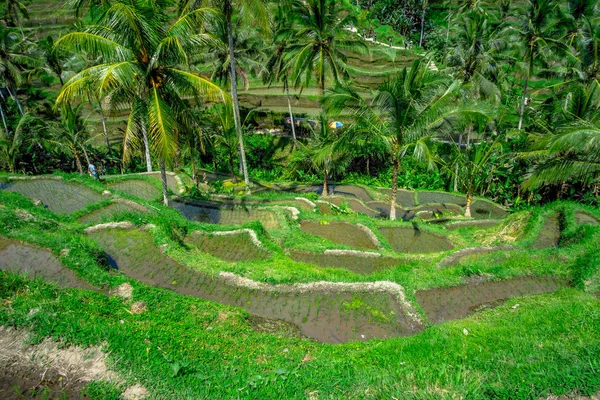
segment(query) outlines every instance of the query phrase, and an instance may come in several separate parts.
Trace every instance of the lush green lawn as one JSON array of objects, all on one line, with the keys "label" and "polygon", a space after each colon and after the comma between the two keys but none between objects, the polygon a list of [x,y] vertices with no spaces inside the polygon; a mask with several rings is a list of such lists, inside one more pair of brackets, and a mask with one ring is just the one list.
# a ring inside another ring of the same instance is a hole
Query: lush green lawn
[{"label": "lush green lawn", "polygon": [[[289,260],[282,249],[293,248],[314,251],[341,247],[301,233],[294,221],[284,218],[281,229],[266,232],[258,223],[249,223],[273,258],[266,262],[230,263],[200,256],[178,244],[176,232],[190,232],[196,229],[221,230],[228,228],[190,222],[155,203],[128,197],[158,210],[155,214],[120,214],[114,218],[132,220],[135,224],[154,223],[153,237],[156,245],[167,244],[167,253],[189,267],[209,273],[228,270],[256,280],[272,283],[310,282],[320,280],[347,282],[387,280],[403,285],[413,302],[412,290],[460,284],[462,276],[492,276],[498,278],[525,275],[550,275],[568,277],[574,286],[549,294],[513,299],[500,306],[465,319],[435,325],[411,337],[332,345],[291,337],[286,330],[265,333],[258,330],[252,317],[242,310],[147,286],[107,270],[99,246],[85,235],[76,218],[107,203],[103,201],[70,216],[54,215],[16,194],[0,191],[0,234],[47,247],[57,254],[66,247],[71,251],[60,260],[92,284],[107,289],[129,281],[134,287],[133,301],[145,301],[149,310],[137,316],[128,312],[129,302],[99,293],[62,288],[4,273],[0,274],[0,323],[30,329],[38,340],[50,336],[67,344],[102,344],[110,354],[111,366],[127,381],[120,387],[103,383],[90,384],[89,393],[96,398],[116,398],[128,384],[139,381],[157,398],[390,398],[532,398],[574,392],[589,395],[600,389],[600,302],[591,294],[599,284],[598,227],[575,225],[574,210],[583,208],[573,203],[560,203],[511,216],[494,229],[461,228],[450,233],[437,226],[422,226],[425,231],[448,235],[459,248],[501,242],[513,233],[518,240],[513,244],[524,251],[510,252],[508,258],[492,253],[441,270],[435,266],[444,254],[409,257],[412,262],[365,276],[342,269],[322,268]],[[560,211],[562,218],[561,248],[534,251],[529,249],[548,216]],[[393,223],[356,215],[323,216],[303,210],[300,219],[359,222],[375,230]],[[102,185],[85,179],[69,176],[97,191],[105,189]],[[382,238],[382,253],[392,255],[391,247]],[[291,198],[290,194],[270,194],[271,200]],[[24,210],[34,216],[33,220],[22,217]],[[31,316],[32,308],[40,310]],[[597,211],[587,210],[597,217]]]}]

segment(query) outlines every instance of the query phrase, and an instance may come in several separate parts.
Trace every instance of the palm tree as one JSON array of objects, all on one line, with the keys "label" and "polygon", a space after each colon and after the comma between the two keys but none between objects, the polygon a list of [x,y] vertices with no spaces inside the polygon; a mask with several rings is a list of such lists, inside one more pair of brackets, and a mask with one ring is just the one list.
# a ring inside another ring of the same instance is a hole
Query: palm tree
[{"label": "palm tree", "polygon": [[[29,41],[20,37],[15,31],[0,24],[0,79],[4,84],[10,96],[16,103],[20,114],[25,114],[17,94],[17,88],[24,82],[25,72],[28,68],[37,68],[41,63],[31,52],[31,47]],[[0,100],[6,100],[3,95]],[[2,109],[2,114],[4,117],[4,112]]]},{"label": "palm tree", "polygon": [[215,147],[224,152],[227,160],[228,169],[231,174],[233,184],[237,182],[237,178],[235,170],[235,161],[238,157],[239,148],[237,135],[235,129],[235,124],[233,118],[233,110],[231,105],[218,105],[211,108],[208,118],[212,121],[212,136]]},{"label": "palm tree", "polygon": [[531,189],[547,184],[561,184],[567,182],[580,182],[586,184],[595,184],[599,182],[600,172],[600,90],[598,82],[591,82],[586,86],[579,84],[568,89],[564,101],[558,101],[560,108],[552,113],[557,117],[548,124],[537,123],[541,133],[532,135],[533,142],[531,150],[523,155],[537,160],[528,172],[524,187]]},{"label": "palm tree", "polygon": [[556,9],[556,4],[551,0],[527,0],[527,8],[526,13],[522,17],[521,27],[516,29],[518,42],[525,44],[524,48],[523,61],[526,65],[525,79],[520,107],[518,129],[520,131],[522,127],[525,108],[527,101],[527,93],[530,79],[533,72],[535,60],[539,57],[547,57],[553,48],[557,48],[562,47],[561,43],[556,31],[555,19],[553,19],[553,15]]},{"label": "palm tree", "polygon": [[458,31],[455,36],[454,47],[447,53],[446,62],[455,78],[459,79],[465,84],[472,84],[477,95],[483,95],[489,98],[498,98],[500,92],[496,84],[502,73],[500,58],[502,50],[506,49],[506,41],[497,34],[497,30],[492,27],[487,16],[476,11],[459,16]]},{"label": "palm tree", "polygon": [[5,6],[3,18],[6,22],[7,26],[12,27],[17,27],[21,28],[21,24],[19,15],[26,19],[30,19],[29,18],[27,7],[24,3],[18,0],[7,0]]},{"label": "palm tree", "polygon": [[488,117],[477,107],[455,106],[459,85],[456,81],[448,86],[448,78],[429,70],[427,60],[416,59],[410,69],[403,69],[397,76],[383,84],[378,90],[374,98],[369,102],[361,98],[356,92],[349,88],[337,88],[330,91],[324,101],[326,108],[332,113],[350,112],[357,121],[347,131],[344,141],[354,144],[359,136],[368,135],[379,138],[380,143],[385,146],[386,153],[391,159],[393,169],[390,220],[396,220],[396,201],[398,178],[401,160],[412,148],[414,156],[427,162],[430,168],[434,168],[434,157],[429,147],[428,138],[433,127],[440,133],[457,120],[469,119],[484,119]]},{"label": "palm tree", "polygon": [[345,12],[344,3],[333,0],[307,0],[306,5],[298,4],[294,7],[295,22],[294,27],[294,43],[291,50],[294,54],[293,65],[294,82],[296,87],[309,87],[315,74],[322,97],[325,92],[327,75],[331,75],[335,83],[339,83],[349,77],[346,65],[347,58],[341,50],[347,50],[363,52],[367,49],[363,41],[357,40],[343,29],[356,19],[351,12]]},{"label": "palm tree", "polygon": [[199,51],[206,43],[206,35],[199,33],[200,22],[210,14],[210,10],[201,8],[184,15],[168,26],[165,11],[156,8],[155,3],[139,0],[132,2],[115,2],[107,9],[98,25],[91,26],[81,32],[69,33],[57,41],[56,46],[86,52],[93,58],[102,59],[101,63],[87,68],[72,77],[63,87],[57,99],[57,104],[61,105],[73,101],[87,101],[91,92],[101,99],[107,99],[113,106],[126,105],[131,107],[125,131],[124,146],[124,158],[128,157],[132,148],[139,147],[141,141],[145,149],[147,168],[151,171],[152,166],[150,158],[151,151],[158,156],[163,186],[163,202],[168,206],[168,199],[165,163],[172,159],[176,151],[179,118],[185,107],[182,97],[188,95],[203,96],[213,100],[226,100],[226,96],[217,85],[189,70],[188,60],[195,51]]},{"label": "palm tree", "polygon": [[329,127],[327,117],[323,112],[319,118],[318,124],[315,129],[311,129],[311,139],[305,144],[300,144],[300,149],[291,160],[292,170],[301,168],[314,171],[323,176],[323,183],[322,196],[327,196],[329,192],[328,187],[328,183],[333,174],[346,170],[349,164],[350,160],[349,154],[344,146],[339,146],[339,139],[335,130]]},{"label": "palm tree", "polygon": [[49,136],[48,142],[60,149],[65,150],[73,155],[79,173],[83,175],[84,171],[81,159],[82,153],[85,157],[88,165],[90,162],[85,146],[86,143],[89,138],[89,132],[85,121],[81,116],[81,104],[73,108],[69,104],[65,104],[61,111],[61,117],[59,122],[49,124],[47,128]]},{"label": "palm tree", "polygon": [[589,121],[581,120],[567,124],[554,130],[551,134],[538,137],[531,153],[539,160],[528,172],[523,186],[527,189],[533,189],[546,184],[561,184],[567,182],[579,182],[585,185],[599,184],[600,180],[600,123],[597,118]]},{"label": "palm tree", "polygon": [[27,124],[31,121],[32,117],[27,112],[26,114],[21,115],[12,134],[10,134],[5,130],[0,131],[0,152],[3,162],[7,166],[10,173],[16,173],[16,168],[17,160],[21,151],[21,147],[26,138],[26,134]]},{"label": "palm tree", "polygon": [[[244,90],[249,89],[249,81],[250,75],[256,76],[263,72],[264,68],[262,61],[264,55],[262,51],[265,47],[265,43],[260,36],[256,35],[256,31],[248,28],[242,28],[238,23],[234,30],[234,52],[236,63],[236,75],[238,83],[242,83]],[[210,65],[212,70],[211,80],[222,85],[230,83],[230,57],[227,26],[223,20],[217,20],[210,24],[210,32],[214,41],[211,42],[209,49],[202,57],[202,63],[206,65]]]},{"label": "palm tree", "polygon": [[295,149],[297,146],[297,141],[296,132],[290,97],[289,84],[291,72],[291,67],[290,63],[292,36],[292,13],[294,6],[297,6],[295,0],[279,2],[277,10],[272,48],[270,53],[271,55],[267,62],[263,79],[264,82],[270,85],[280,82],[283,84],[283,90],[286,94],[292,134]]},{"label": "palm tree", "polygon": [[[450,164],[445,166],[450,175],[456,174],[456,180],[460,189],[464,191],[466,198],[465,217],[471,217],[471,206],[473,197],[476,191],[481,190],[484,186],[489,177],[493,175],[490,170],[490,161],[492,157],[500,153],[502,149],[501,143],[497,142],[490,143],[482,142],[482,143],[470,145],[465,151],[456,151],[456,157]],[[456,165],[460,166],[458,170],[452,167]]]},{"label": "palm tree", "polygon": [[[231,90],[231,95],[233,102],[234,121],[240,149],[240,160],[241,167],[248,194],[250,191],[250,182],[248,173],[239,106],[237,83],[237,61],[235,52],[234,25],[234,10],[239,10],[241,19],[248,21],[250,25],[258,26],[265,31],[269,31],[269,20],[268,11],[265,5],[265,0],[207,0],[221,11],[223,17],[227,28]],[[182,13],[197,9],[204,0],[184,0],[180,5],[180,9]]]}]

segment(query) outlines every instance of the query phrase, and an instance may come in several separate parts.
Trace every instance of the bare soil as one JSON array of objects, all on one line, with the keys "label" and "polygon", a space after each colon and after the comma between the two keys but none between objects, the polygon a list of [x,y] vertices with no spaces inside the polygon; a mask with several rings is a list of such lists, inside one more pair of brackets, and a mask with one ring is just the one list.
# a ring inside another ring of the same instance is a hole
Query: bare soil
[{"label": "bare soil", "polygon": [[99,346],[85,349],[78,347],[58,348],[56,343],[48,339],[37,345],[25,345],[28,336],[26,332],[6,327],[0,327],[0,398],[8,400],[17,399],[75,399],[88,398],[83,393],[88,383],[95,380],[118,381],[117,376],[106,368],[106,354],[101,352]]}]

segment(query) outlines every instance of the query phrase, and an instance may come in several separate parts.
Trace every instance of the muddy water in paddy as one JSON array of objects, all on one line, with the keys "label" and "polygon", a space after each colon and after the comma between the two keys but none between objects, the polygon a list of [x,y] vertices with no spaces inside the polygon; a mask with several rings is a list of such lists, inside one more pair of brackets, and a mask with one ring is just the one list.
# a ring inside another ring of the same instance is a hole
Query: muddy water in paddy
[{"label": "muddy water in paddy", "polygon": [[219,277],[212,277],[183,266],[160,252],[149,233],[136,230],[106,230],[96,232],[90,235],[115,261],[122,273],[143,283],[171,290],[181,294],[241,307],[253,314],[268,318],[280,319],[297,325],[305,336],[327,343],[338,343],[376,338],[388,338],[412,334],[421,326],[407,318],[402,305],[387,292],[350,292],[322,289],[313,291],[301,290],[293,286],[274,286],[269,290],[237,286]]},{"label": "muddy water in paddy", "polygon": [[142,180],[127,180],[119,182],[113,183],[108,186],[109,190],[117,190],[132,196],[138,197],[147,200],[153,200],[161,196],[161,191],[154,185],[149,182]]},{"label": "muddy water in paddy", "polygon": [[290,251],[290,257],[295,261],[308,263],[327,268],[343,268],[359,274],[369,275],[375,272],[401,264],[405,261],[387,257],[364,257],[353,255],[323,254],[312,253],[297,251]]},{"label": "muddy water in paddy", "polygon": [[355,212],[360,213],[367,215],[371,217],[378,217],[382,216],[381,212],[370,208],[366,206],[359,200],[350,198],[334,197],[329,197],[328,201],[338,206],[347,205],[349,209]]},{"label": "muddy water in paddy", "polygon": [[567,285],[566,279],[552,277],[519,277],[501,281],[487,282],[446,288],[416,291],[415,295],[418,303],[432,323],[440,323],[446,321],[464,318],[476,312],[499,305],[505,300],[511,298],[553,292]]},{"label": "muddy water in paddy", "polygon": [[93,191],[82,185],[78,184],[68,183],[58,180],[34,179],[36,180],[25,180],[13,181],[8,183],[0,184],[0,189],[6,190],[19,193],[33,200],[39,200],[53,212],[71,214],[86,206],[102,201],[102,196],[98,193]]},{"label": "muddy water in paddy", "polygon": [[170,206],[176,209],[187,219],[192,221],[226,225],[238,225],[247,223],[253,221],[260,221],[266,229],[276,229],[281,228],[276,214],[271,211],[250,208],[242,209],[236,209],[221,207],[215,204],[206,203],[198,203],[175,201],[171,201]]},{"label": "muddy water in paddy", "polygon": [[201,251],[212,255],[223,260],[232,262],[239,261],[246,261],[265,260],[269,255],[267,251],[255,245],[247,232],[241,232],[236,234],[226,235],[216,235],[206,234],[198,232],[194,232],[186,238],[185,242],[196,247]]},{"label": "muddy water in paddy", "polygon": [[6,271],[27,275],[30,279],[41,278],[47,281],[56,283],[64,287],[95,290],[94,287],[79,277],[72,271],[63,265],[60,261],[53,253],[48,250],[14,240],[0,237],[0,269]]},{"label": "muddy water in paddy", "polygon": [[301,221],[301,230],[306,234],[318,236],[329,240],[335,243],[341,244],[360,249],[377,249],[377,248],[365,231],[362,230],[358,227],[349,223],[341,222],[331,222],[327,224],[322,224],[318,221]]},{"label": "muddy water in paddy", "polygon": [[82,224],[97,224],[101,222],[106,219],[112,219],[116,215],[120,213],[129,212],[141,212],[145,213],[149,211],[144,207],[135,203],[131,204],[123,202],[115,202],[104,207],[83,216],[78,219]]},{"label": "muddy water in paddy", "polygon": [[599,224],[599,222],[597,218],[590,214],[586,212],[582,211],[575,211],[575,216],[577,224],[581,225],[590,224],[588,225],[593,225],[595,226]]},{"label": "muddy water in paddy", "polygon": [[429,253],[449,250],[454,247],[450,241],[443,236],[421,231],[417,229],[411,228],[394,227],[388,228],[379,228],[379,232],[384,236],[396,252],[405,253]]},{"label": "muddy water in paddy", "polygon": [[545,249],[554,247],[558,247],[560,239],[560,227],[558,217],[557,215],[553,215],[547,218],[538,236],[532,246],[535,249]]}]

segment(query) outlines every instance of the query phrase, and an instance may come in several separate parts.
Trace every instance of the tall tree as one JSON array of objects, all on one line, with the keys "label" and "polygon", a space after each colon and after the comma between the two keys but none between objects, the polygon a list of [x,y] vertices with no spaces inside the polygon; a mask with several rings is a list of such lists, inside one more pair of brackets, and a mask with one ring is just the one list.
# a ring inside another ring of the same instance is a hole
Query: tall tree
[{"label": "tall tree", "polygon": [[206,36],[200,32],[200,24],[210,13],[208,9],[198,9],[186,14],[169,24],[163,7],[152,1],[137,0],[122,2],[114,2],[105,12],[99,24],[88,27],[84,31],[67,34],[57,41],[56,46],[87,52],[92,58],[103,60],[99,64],[88,67],[71,78],[63,87],[57,99],[57,104],[61,105],[73,101],[87,101],[90,90],[100,98],[108,98],[110,102],[124,104],[130,107],[124,142],[124,157],[128,156],[132,146],[137,148],[143,140],[149,170],[151,165],[149,158],[151,150],[158,157],[163,185],[163,202],[168,205],[165,163],[172,159],[176,151],[180,114],[185,107],[183,96],[191,95],[216,100],[226,100],[225,95],[219,87],[208,80],[190,71],[188,62],[192,54],[201,50],[205,44]]},{"label": "tall tree", "polygon": [[83,176],[84,172],[81,157],[83,154],[89,165],[90,161],[85,147],[86,143],[89,138],[89,132],[86,122],[81,116],[81,104],[73,108],[69,104],[65,104],[62,108],[60,122],[56,122],[48,125],[48,130],[49,136],[48,141],[53,145],[71,154],[74,158],[79,173]]},{"label": "tall tree", "polygon": [[448,77],[429,70],[427,60],[416,59],[410,69],[405,68],[397,76],[380,86],[373,100],[367,101],[351,89],[339,87],[331,90],[324,101],[327,110],[333,113],[350,112],[357,122],[347,130],[345,140],[351,143],[357,141],[353,137],[367,134],[378,138],[385,147],[387,155],[391,160],[393,170],[392,181],[392,192],[390,210],[390,220],[396,220],[396,201],[398,181],[401,160],[411,149],[416,157],[427,162],[430,167],[434,168],[434,157],[428,145],[428,137],[434,127],[439,133],[453,121],[469,118],[483,119],[487,118],[481,110],[473,107],[460,107],[456,105],[458,81],[448,86]]},{"label": "tall tree", "polygon": [[[235,10],[239,11],[237,17],[245,20],[251,25],[256,26],[265,31],[269,31],[269,18],[268,11],[265,0],[208,0],[207,2],[212,4],[220,10],[226,24],[228,41],[231,93],[233,104],[234,119],[236,131],[238,137],[240,150],[240,161],[241,167],[248,194],[250,191],[250,182],[248,172],[239,105],[237,82],[237,63],[235,51],[234,28],[234,24]],[[196,9],[205,1],[201,0],[183,0],[180,4],[181,13]]]},{"label": "tall tree", "polygon": [[354,15],[347,8],[343,7],[345,3],[333,0],[307,0],[305,4],[297,4],[294,9],[295,21],[294,28],[295,42],[291,49],[294,54],[293,67],[295,87],[309,87],[315,76],[322,96],[325,94],[326,80],[329,75],[333,77],[334,82],[339,83],[349,77],[346,64],[347,57],[341,50],[348,50],[362,52],[366,51],[366,47],[363,41],[357,39],[346,32],[345,27],[355,20]]},{"label": "tall tree", "polygon": [[525,78],[519,112],[518,130],[522,129],[523,121],[528,94],[529,82],[532,75],[536,60],[540,57],[548,57],[552,50],[562,46],[557,30],[555,15],[556,5],[553,0],[527,0],[526,12],[520,17],[521,23],[519,28],[516,28],[518,43],[523,43],[523,61],[525,64]]},{"label": "tall tree", "polygon": [[[19,36],[14,29],[8,28],[0,24],[0,78],[7,90],[9,95],[16,103],[20,114],[25,114],[17,93],[18,88],[25,80],[27,70],[40,66],[40,60],[36,58],[32,52],[31,43],[25,38]],[[2,106],[0,100],[0,107]],[[2,113],[4,116],[4,109]]]}]

